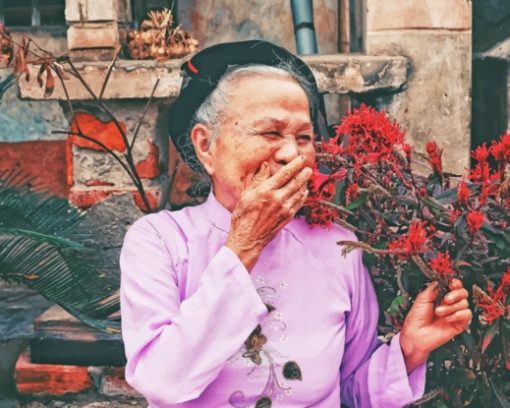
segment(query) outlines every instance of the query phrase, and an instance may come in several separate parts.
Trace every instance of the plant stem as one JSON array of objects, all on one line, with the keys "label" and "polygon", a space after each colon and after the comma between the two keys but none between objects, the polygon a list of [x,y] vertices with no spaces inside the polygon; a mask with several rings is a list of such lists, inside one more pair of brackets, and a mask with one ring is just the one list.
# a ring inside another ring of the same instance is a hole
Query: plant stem
[{"label": "plant stem", "polygon": [[106,88],[106,86],[113,70],[115,63],[117,60],[119,56],[122,49],[123,48],[119,48],[119,49],[116,53],[109,67],[106,75],[101,88],[98,99],[102,100],[103,95]]},{"label": "plant stem", "polygon": [[134,145],[139,132],[146,114],[152,102],[154,94],[158,85],[160,81],[160,78],[158,77],[155,83],[151,92],[151,94],[142,113],[142,114],[138,123],[131,142],[127,147],[128,148],[128,152],[130,153]]}]

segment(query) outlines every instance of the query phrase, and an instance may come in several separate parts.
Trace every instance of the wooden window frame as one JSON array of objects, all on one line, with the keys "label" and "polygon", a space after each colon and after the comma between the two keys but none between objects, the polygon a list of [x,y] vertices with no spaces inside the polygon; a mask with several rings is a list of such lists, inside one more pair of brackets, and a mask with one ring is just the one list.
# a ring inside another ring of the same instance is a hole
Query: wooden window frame
[{"label": "wooden window frame", "polygon": [[[40,0],[31,0],[32,13],[31,16],[31,25],[8,26],[8,28],[15,31],[36,31],[40,30],[56,32],[61,31],[66,28],[66,23],[64,17],[63,24],[51,25],[42,25],[41,23]],[[0,0],[0,24],[5,24],[5,11],[4,0]],[[64,2],[64,8],[65,6],[65,0]]]}]

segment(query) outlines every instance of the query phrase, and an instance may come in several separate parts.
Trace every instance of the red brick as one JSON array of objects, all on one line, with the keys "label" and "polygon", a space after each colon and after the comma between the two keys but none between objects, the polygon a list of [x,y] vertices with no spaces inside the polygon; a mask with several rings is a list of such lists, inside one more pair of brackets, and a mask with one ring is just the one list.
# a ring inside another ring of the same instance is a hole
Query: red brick
[{"label": "red brick", "polygon": [[84,23],[86,24],[75,23],[71,24],[67,32],[68,46],[69,50],[83,49],[114,48],[119,45],[119,36],[117,23],[112,21],[107,23]]},{"label": "red brick", "polygon": [[111,182],[100,180],[90,180],[85,183],[88,187],[107,186],[113,186],[116,184]]},{"label": "red brick", "polygon": [[69,201],[76,206],[82,209],[87,209],[111,196],[112,193],[119,192],[119,190],[107,189],[109,190],[91,190],[71,191],[69,195]]},{"label": "red brick", "polygon": [[66,143],[66,163],[67,161],[66,176],[67,185],[70,189],[74,184],[73,163],[73,142],[71,137],[68,137]]},{"label": "red brick", "polygon": [[104,372],[101,378],[99,389],[98,391],[103,395],[112,396],[120,395],[132,397],[138,397],[141,395],[135,390],[126,382],[124,374],[124,367],[108,367],[104,368]]},{"label": "red brick", "polygon": [[66,181],[66,171],[67,167],[66,154],[66,141],[42,141],[20,142],[13,143],[9,142],[0,142],[0,171],[10,170],[17,167],[24,175],[36,177],[36,184],[42,187],[50,192],[63,198],[67,198],[69,191],[68,185]]},{"label": "red brick", "polygon": [[[71,127],[71,131],[77,133],[79,128],[83,134],[92,138],[100,142],[108,148],[119,152],[123,152],[127,149],[120,131],[116,126],[113,121],[107,122],[103,122],[91,114],[83,112],[78,112],[75,116]],[[72,135],[70,137],[73,143],[80,147],[99,151],[103,151],[103,148],[94,143],[78,136]],[[126,127],[123,123],[119,123],[125,135],[126,133]]]},{"label": "red brick", "polygon": [[153,143],[149,143],[149,152],[146,158],[140,161],[136,165],[136,169],[140,177],[146,179],[151,179],[156,177],[160,174],[159,161],[159,151],[157,146]]},{"label": "red brick", "polygon": [[18,359],[15,369],[15,379],[18,392],[22,394],[35,394],[62,395],[68,393],[78,393],[86,391],[92,388],[93,384],[91,377],[89,376],[87,367],[73,366],[69,365],[35,364],[30,362],[29,352],[23,352]]},{"label": "red brick", "polygon": [[[150,206],[152,210],[156,209],[158,207],[159,195],[159,191],[148,191],[146,190],[145,192]],[[137,191],[136,191],[132,193],[134,201],[138,208],[144,212],[148,212],[144,203],[142,199],[141,194]]]}]

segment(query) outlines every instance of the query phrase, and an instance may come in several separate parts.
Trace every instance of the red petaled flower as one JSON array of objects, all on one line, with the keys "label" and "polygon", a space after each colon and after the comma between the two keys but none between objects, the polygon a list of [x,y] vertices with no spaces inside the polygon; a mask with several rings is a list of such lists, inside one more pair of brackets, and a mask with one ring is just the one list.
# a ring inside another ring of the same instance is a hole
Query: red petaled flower
[{"label": "red petaled flower", "polygon": [[437,255],[437,257],[431,260],[431,268],[438,273],[443,276],[454,276],[455,273],[453,269],[451,260],[448,250],[444,254],[439,252]]},{"label": "red petaled flower", "polygon": [[[352,113],[345,117],[340,125],[336,127],[336,137],[328,141],[328,144],[334,144],[338,147],[338,142],[342,135],[346,135],[345,142],[341,148],[337,148],[335,153],[340,153],[352,158],[356,166],[362,166],[366,164],[374,164],[384,160],[390,162],[396,162],[395,147],[403,144],[404,140],[404,133],[395,121],[390,121],[385,112],[380,112],[372,108],[362,104],[359,109],[355,109]],[[336,149],[333,147],[323,149],[330,152]]]},{"label": "red petaled flower", "polygon": [[479,146],[474,150],[472,151],[471,156],[478,162],[485,162],[487,159],[489,155],[489,150],[486,145],[485,142],[484,144]]},{"label": "red petaled flower", "polygon": [[500,317],[505,314],[505,307],[499,302],[495,302],[493,303],[477,303],[477,307],[483,310],[482,316],[487,325],[491,324]]},{"label": "red petaled flower", "polygon": [[410,164],[412,159],[412,147],[410,144],[406,143],[404,143],[402,147],[403,147],[404,154],[405,153],[408,164]]},{"label": "red petaled flower", "polygon": [[336,182],[344,179],[346,175],[346,170],[342,169],[331,175],[327,175],[320,172],[318,168],[314,168],[313,174],[310,180],[310,194],[305,205],[306,206],[305,211],[307,222],[311,224],[320,225],[328,227],[338,218],[336,210],[321,203],[321,201],[328,201],[332,199],[336,192]]},{"label": "red petaled flower", "polygon": [[470,233],[473,234],[479,230],[483,224],[485,219],[485,217],[483,213],[479,211],[469,211],[467,217],[467,222]]},{"label": "red petaled flower", "polygon": [[415,219],[409,226],[408,233],[401,236],[394,241],[388,243],[388,247],[391,251],[395,251],[402,258],[425,252],[429,246],[429,237],[423,222]]},{"label": "red petaled flower", "polygon": [[501,136],[499,142],[494,141],[491,146],[489,150],[492,155],[496,161],[502,162],[506,162],[510,161],[510,134],[506,133]]},{"label": "red petaled flower", "polygon": [[428,156],[428,160],[433,170],[437,173],[442,175],[443,172],[442,167],[442,151],[437,145],[435,141],[431,141],[426,144],[426,149]]},{"label": "red petaled flower", "polygon": [[357,198],[359,191],[359,187],[358,183],[353,183],[349,185],[349,186],[346,190],[346,196],[349,202]]},{"label": "red petaled flower", "polygon": [[510,289],[510,267],[502,276],[499,287],[495,290],[492,282],[488,280],[487,287],[487,295],[478,289],[474,294],[475,305],[482,310],[481,318],[487,324],[492,324],[497,319],[505,314],[508,311],[510,317],[510,308],[505,308],[506,299]]},{"label": "red petaled flower", "polygon": [[458,187],[458,193],[457,191],[458,200],[461,204],[467,207],[470,195],[470,190],[465,182],[461,182]]},{"label": "red petaled flower", "polygon": [[510,290],[510,268],[508,268],[503,275],[501,279],[501,284],[500,282],[501,288],[502,286],[504,290]]}]

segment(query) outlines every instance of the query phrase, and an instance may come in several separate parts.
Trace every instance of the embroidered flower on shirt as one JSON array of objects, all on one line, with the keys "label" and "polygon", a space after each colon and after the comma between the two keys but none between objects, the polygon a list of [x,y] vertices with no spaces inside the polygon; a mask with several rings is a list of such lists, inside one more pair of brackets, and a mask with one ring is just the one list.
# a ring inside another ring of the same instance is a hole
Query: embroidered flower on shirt
[{"label": "embroidered flower on shirt", "polygon": [[[301,370],[297,362],[289,360],[282,363],[276,363],[274,354],[266,346],[268,342],[268,338],[263,332],[264,329],[280,330],[284,331],[287,327],[280,312],[275,309],[274,302],[276,295],[276,289],[266,286],[256,289],[268,310],[269,315],[263,324],[259,324],[252,332],[244,343],[244,351],[241,356],[254,365],[248,376],[255,370],[267,370],[267,380],[264,389],[258,395],[252,396],[246,396],[243,391],[238,390],[231,394],[229,401],[230,405],[237,408],[271,408],[274,399],[281,401],[288,395],[292,395],[292,388],[282,384],[277,375],[277,367],[281,367],[281,376],[287,380],[293,381],[297,380],[302,381],[302,375]],[[288,342],[288,337],[284,334],[279,338],[283,342]]]}]

